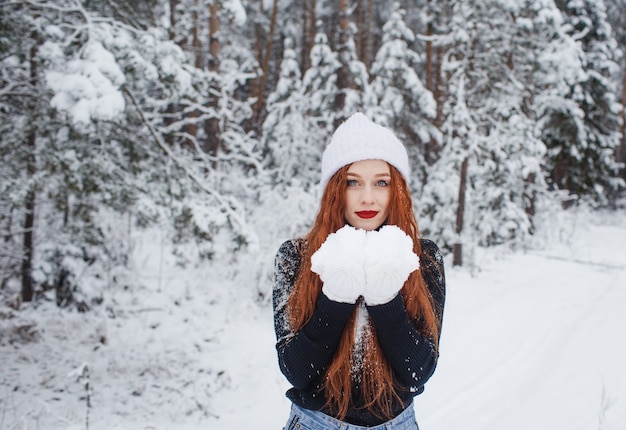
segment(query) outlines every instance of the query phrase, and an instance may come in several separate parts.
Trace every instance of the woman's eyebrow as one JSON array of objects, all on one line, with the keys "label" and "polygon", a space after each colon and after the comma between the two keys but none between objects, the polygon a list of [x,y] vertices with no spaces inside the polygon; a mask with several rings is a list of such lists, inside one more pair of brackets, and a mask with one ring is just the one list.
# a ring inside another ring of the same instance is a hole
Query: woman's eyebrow
[{"label": "woman's eyebrow", "polygon": [[[378,173],[373,175],[375,176],[373,177],[388,177],[392,176],[388,173]],[[351,176],[360,177],[362,176],[357,173],[351,172],[347,172],[347,176]]]}]

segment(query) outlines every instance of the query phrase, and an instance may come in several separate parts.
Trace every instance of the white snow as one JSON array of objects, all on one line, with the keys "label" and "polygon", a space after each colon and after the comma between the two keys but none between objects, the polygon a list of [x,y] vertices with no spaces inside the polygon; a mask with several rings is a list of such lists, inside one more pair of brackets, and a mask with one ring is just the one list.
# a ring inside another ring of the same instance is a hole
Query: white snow
[{"label": "white snow", "polygon": [[[70,61],[66,64],[67,70],[47,70],[46,75],[47,84],[55,94],[50,103],[52,107],[68,112],[73,121],[77,123],[89,124],[92,119],[101,119],[112,120],[125,110],[125,101],[119,89],[125,82],[125,77],[111,52],[107,50],[98,42],[93,42],[86,45],[83,50],[83,58]],[[48,43],[46,49],[50,57],[59,56],[53,43]]]},{"label": "white snow", "polygon": [[[24,305],[18,313],[2,308],[0,318],[0,429],[117,429],[230,430],[283,428],[291,405],[283,395],[289,385],[279,371],[275,354],[272,311],[268,303],[260,306],[249,297],[251,288],[220,279],[220,269],[207,265],[200,268],[177,268],[162,250],[158,236],[136,238],[136,268],[142,275],[124,288],[107,292],[104,303],[85,315],[58,309],[53,303],[39,303],[37,309]],[[622,430],[626,421],[626,262],[626,219],[623,212],[609,215],[599,213],[564,217],[558,230],[551,230],[542,236],[552,243],[544,249],[505,254],[496,249],[477,250],[474,258],[480,271],[447,267],[447,297],[438,369],[414,404],[421,430],[556,430]],[[87,380],[91,408],[87,408]]]}]

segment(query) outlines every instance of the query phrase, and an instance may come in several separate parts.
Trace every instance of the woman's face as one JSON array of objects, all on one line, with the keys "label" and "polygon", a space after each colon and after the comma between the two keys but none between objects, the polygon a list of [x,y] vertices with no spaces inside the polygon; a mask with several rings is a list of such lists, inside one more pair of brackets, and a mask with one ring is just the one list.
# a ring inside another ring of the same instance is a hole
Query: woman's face
[{"label": "woman's face", "polygon": [[364,160],[355,162],[348,168],[347,175],[346,203],[345,218],[348,224],[358,229],[373,230],[381,226],[388,216],[390,197],[390,184],[391,178],[389,165],[383,160]]}]

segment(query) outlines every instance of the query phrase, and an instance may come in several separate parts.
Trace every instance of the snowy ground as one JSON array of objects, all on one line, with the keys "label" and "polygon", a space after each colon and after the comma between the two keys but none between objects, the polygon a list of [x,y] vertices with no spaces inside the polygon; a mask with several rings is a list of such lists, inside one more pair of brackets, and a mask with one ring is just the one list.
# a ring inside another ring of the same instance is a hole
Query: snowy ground
[{"label": "snowy ground", "polygon": [[[46,305],[14,311],[0,307],[0,429],[117,429],[230,430],[283,428],[290,406],[283,393],[289,387],[277,368],[270,307],[259,307],[228,283],[212,284],[210,273],[170,268],[160,272],[155,253],[136,264],[143,269],[142,286],[110,292],[101,310],[83,315]],[[447,267],[448,292],[438,369],[416,401],[416,411],[421,430],[592,430],[624,430],[626,424],[626,219],[624,214],[567,216],[544,249],[510,254],[495,250],[477,251],[474,258],[480,270],[473,272]]]}]

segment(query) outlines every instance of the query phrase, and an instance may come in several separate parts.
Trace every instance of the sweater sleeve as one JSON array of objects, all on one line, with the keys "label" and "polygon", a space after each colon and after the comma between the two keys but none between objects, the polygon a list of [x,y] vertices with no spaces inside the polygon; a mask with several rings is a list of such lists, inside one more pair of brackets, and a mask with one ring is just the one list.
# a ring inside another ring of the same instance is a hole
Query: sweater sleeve
[{"label": "sweater sleeve", "polygon": [[291,331],[288,320],[287,311],[287,302],[294,285],[299,265],[300,255],[293,241],[284,243],[279,250],[275,262],[275,271],[273,292],[274,320],[277,341],[276,346],[280,369],[287,379],[295,388],[302,389],[306,388],[316,376],[321,375],[332,358],[346,323],[355,308],[354,304],[334,302],[321,293],[317,301],[315,310],[309,322],[298,332]]},{"label": "sweater sleeve", "polygon": [[[438,357],[438,353],[434,344],[434,339],[430,339],[422,335],[410,319],[406,311],[402,295],[398,294],[393,300],[385,304],[374,306],[368,306],[368,312],[374,324],[381,348],[396,374],[400,383],[412,392],[418,392],[435,371]],[[443,273],[443,261],[437,246],[431,241],[422,241],[422,272],[433,300],[440,332],[445,296],[445,279]]]}]

